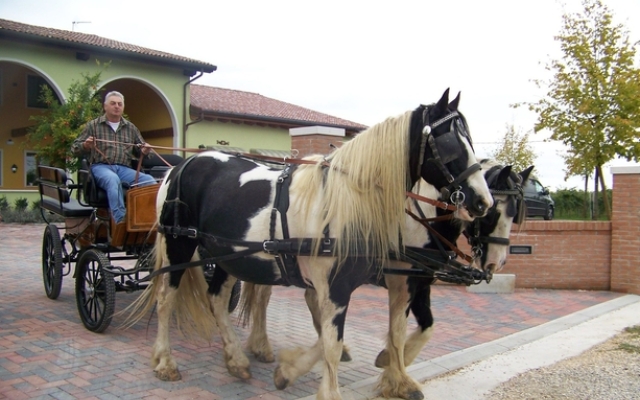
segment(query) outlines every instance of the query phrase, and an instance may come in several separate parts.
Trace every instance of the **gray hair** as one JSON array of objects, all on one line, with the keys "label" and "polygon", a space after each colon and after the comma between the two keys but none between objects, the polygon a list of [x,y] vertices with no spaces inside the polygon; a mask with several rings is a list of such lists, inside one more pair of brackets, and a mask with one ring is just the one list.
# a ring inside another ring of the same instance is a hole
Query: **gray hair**
[{"label": "gray hair", "polygon": [[120,92],[116,91],[110,91],[105,95],[104,102],[106,104],[108,98],[112,96],[116,96],[121,98],[123,103],[124,103],[125,100],[123,95]]}]

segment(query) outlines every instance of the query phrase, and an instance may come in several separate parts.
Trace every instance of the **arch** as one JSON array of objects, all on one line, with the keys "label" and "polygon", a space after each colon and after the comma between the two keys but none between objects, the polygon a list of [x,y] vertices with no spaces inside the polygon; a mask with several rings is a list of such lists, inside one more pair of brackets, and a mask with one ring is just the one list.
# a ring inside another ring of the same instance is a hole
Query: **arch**
[{"label": "arch", "polygon": [[[132,122],[140,129],[144,136],[145,131],[152,131],[158,134],[166,134],[166,131],[170,129],[171,133],[171,142],[170,147],[178,147],[178,143],[180,131],[179,130],[180,125],[176,111],[173,105],[163,90],[151,81],[142,77],[133,75],[117,75],[104,80],[99,87],[111,90],[116,90],[120,91],[125,97],[125,113],[131,116]],[[153,108],[153,98],[146,97],[146,89],[155,95],[166,112],[170,127],[159,125],[154,121],[149,120],[155,116],[163,117],[149,107]],[[127,85],[127,82],[135,82],[141,86],[135,90],[119,90],[118,88]],[[149,138],[145,137],[145,140],[151,139],[152,143],[154,138]],[[144,97],[144,103],[140,100]],[[132,115],[129,111],[134,110]]]},{"label": "arch", "polygon": [[44,78],[54,91],[62,103],[66,103],[67,99],[63,90],[52,77],[43,70],[35,65],[20,59],[10,58],[6,58],[0,57],[0,62],[7,62],[17,64],[28,68],[36,72]]}]

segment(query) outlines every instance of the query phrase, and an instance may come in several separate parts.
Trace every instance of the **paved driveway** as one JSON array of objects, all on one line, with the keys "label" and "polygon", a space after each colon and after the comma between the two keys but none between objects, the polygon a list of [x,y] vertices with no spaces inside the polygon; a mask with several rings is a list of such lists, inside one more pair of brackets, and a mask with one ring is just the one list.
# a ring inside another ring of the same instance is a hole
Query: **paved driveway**
[{"label": "paved driveway", "polygon": [[[173,353],[179,365],[184,380],[177,382],[162,382],[156,379],[148,363],[156,329],[154,318],[127,330],[117,329],[122,317],[116,316],[107,330],[101,334],[92,333],[83,327],[76,310],[73,278],[65,276],[61,296],[56,300],[47,299],[43,288],[40,256],[44,224],[0,224],[0,398],[17,399],[37,398],[50,399],[165,399],[294,399],[315,394],[321,377],[320,365],[283,391],[276,390],[271,378],[276,365],[261,363],[251,357],[253,378],[245,382],[229,376],[224,365],[219,336],[210,342],[189,340],[172,335]],[[470,294],[461,286],[436,285],[432,293],[432,306],[436,321],[436,330],[430,343],[420,354],[416,363],[492,341],[621,296],[610,292],[527,290],[518,290],[513,294]],[[348,315],[345,339],[352,351],[353,361],[340,366],[340,385],[349,385],[378,375],[380,371],[372,365],[375,357],[384,344],[384,334],[387,324],[387,290],[365,285],[354,292]],[[300,289],[276,287],[269,307],[268,330],[275,351],[292,346],[311,346],[316,336]],[[127,306],[139,293],[117,293],[116,312]],[[248,329],[238,326],[237,331],[243,341],[248,337]]]}]

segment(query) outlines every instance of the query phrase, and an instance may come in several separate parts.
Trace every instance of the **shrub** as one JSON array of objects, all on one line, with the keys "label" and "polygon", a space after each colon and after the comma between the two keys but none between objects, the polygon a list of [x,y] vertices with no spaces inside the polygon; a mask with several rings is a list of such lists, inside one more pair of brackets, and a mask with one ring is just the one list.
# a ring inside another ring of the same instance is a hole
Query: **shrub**
[{"label": "shrub", "polygon": [[16,211],[25,211],[27,208],[29,204],[28,199],[21,197],[19,198],[17,198],[14,203],[14,207]]},{"label": "shrub", "polygon": [[4,211],[9,209],[9,204],[7,199],[4,195],[0,197],[0,211]]}]

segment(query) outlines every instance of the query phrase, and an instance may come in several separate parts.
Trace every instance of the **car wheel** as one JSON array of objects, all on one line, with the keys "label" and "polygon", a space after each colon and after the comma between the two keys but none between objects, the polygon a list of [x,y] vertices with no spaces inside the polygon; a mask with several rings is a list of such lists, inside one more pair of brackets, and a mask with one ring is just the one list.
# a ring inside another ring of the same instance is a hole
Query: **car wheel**
[{"label": "car wheel", "polygon": [[554,217],[554,210],[552,206],[548,206],[546,212],[544,216],[544,220],[552,220]]}]

